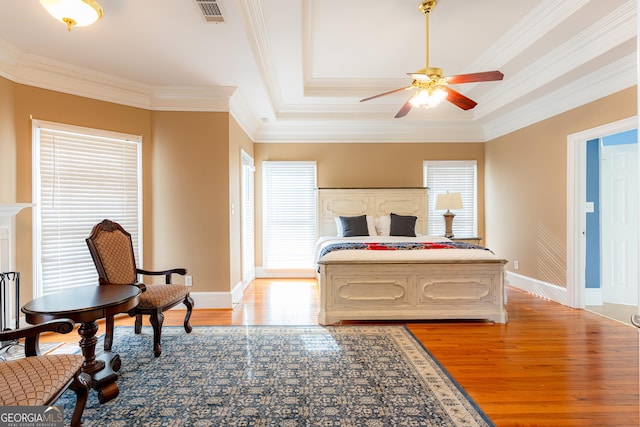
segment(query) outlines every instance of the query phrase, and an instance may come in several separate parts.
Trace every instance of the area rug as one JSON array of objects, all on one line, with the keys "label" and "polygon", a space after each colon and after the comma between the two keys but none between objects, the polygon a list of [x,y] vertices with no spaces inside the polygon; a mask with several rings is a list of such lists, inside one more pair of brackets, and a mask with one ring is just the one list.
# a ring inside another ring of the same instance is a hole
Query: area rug
[{"label": "area rug", "polygon": [[[20,344],[14,344],[0,349],[0,361],[2,360],[7,361],[20,359],[25,357],[25,352],[24,345]],[[43,355],[51,353],[56,349],[64,344],[59,342],[40,342],[38,346],[40,351]]]},{"label": "area rug", "polygon": [[[93,390],[83,416],[84,426],[294,426],[438,426],[494,426],[488,418],[404,326],[349,326],[331,327],[309,326],[220,326],[216,327],[195,327],[190,335],[178,327],[163,327],[162,353],[159,358],[152,357],[152,328],[144,327],[142,335],[136,336],[131,327],[116,327],[113,349],[123,359],[118,381],[120,396],[105,404],[100,404]],[[75,398],[69,390],[57,403],[62,405],[69,422]]]}]

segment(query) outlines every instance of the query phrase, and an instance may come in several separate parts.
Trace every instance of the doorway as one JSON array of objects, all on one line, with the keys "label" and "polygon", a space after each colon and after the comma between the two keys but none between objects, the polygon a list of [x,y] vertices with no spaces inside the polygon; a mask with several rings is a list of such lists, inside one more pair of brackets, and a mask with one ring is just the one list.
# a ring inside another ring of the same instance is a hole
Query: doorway
[{"label": "doorway", "polygon": [[255,225],[254,178],[255,170],[253,158],[245,151],[241,149],[241,228],[242,244],[241,248],[242,256],[242,273],[243,291],[248,286],[255,277]]},{"label": "doorway", "polygon": [[[629,323],[630,315],[637,312],[638,296],[638,218],[637,214],[638,198],[638,169],[637,118],[633,117],[569,136],[568,140],[567,273],[567,291],[569,304],[577,308],[584,308]],[[594,142],[596,147],[596,160],[594,163]]]}]

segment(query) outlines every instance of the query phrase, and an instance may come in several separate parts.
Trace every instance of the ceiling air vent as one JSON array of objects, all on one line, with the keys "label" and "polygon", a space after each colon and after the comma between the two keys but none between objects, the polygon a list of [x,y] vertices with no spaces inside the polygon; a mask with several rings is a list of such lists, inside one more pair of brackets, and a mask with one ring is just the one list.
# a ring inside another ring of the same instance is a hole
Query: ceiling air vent
[{"label": "ceiling air vent", "polygon": [[224,22],[224,17],[223,17],[221,8],[218,1],[214,0],[195,0],[196,4],[199,8],[203,15],[205,21],[210,22],[220,23]]}]

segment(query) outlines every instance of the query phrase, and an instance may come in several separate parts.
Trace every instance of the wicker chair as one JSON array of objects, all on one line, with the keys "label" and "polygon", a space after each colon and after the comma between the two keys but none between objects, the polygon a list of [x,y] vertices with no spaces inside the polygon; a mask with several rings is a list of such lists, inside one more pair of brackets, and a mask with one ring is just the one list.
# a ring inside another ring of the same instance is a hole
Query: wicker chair
[{"label": "wicker chair", "polygon": [[15,330],[8,330],[0,332],[0,341],[11,341],[25,338],[25,358],[0,362],[0,406],[48,406],[54,402],[69,388],[76,393],[76,403],[71,422],[71,426],[81,426],[81,420],[87,400],[91,378],[87,373],[80,372],[85,358],[80,354],[40,355],[38,344],[40,332],[48,332],[67,333],[73,330],[74,322],[67,319],[60,319]]},{"label": "wicker chair", "polygon": [[[136,317],[134,331],[137,335],[141,332],[142,322],[142,315],[149,315],[154,335],[153,351],[156,357],[161,356],[161,331],[164,318],[163,312],[175,306],[180,303],[184,303],[187,309],[184,321],[184,328],[187,333],[191,332],[192,328],[189,322],[194,303],[189,293],[189,288],[183,285],[171,283],[172,274],[186,275],[186,270],[181,268],[159,271],[150,271],[137,268],[130,234],[115,222],[105,219],[95,226],[86,241],[98,273],[100,284],[105,285],[133,284],[139,286],[143,291],[140,297],[138,306],[130,311],[128,315]],[[106,331],[104,343],[105,351],[110,351],[113,341],[114,320],[111,316],[106,318]],[[146,285],[138,281],[138,275],[165,276],[165,284],[152,284]]]}]

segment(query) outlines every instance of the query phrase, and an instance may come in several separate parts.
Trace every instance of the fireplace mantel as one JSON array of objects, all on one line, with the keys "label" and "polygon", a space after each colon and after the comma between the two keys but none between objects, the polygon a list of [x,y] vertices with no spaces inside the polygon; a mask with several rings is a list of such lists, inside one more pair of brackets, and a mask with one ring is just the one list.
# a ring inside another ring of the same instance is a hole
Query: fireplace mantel
[{"label": "fireplace mantel", "polygon": [[0,202],[0,217],[11,217],[17,215],[21,210],[25,208],[31,207],[34,205],[30,203],[12,203]]},{"label": "fireplace mantel", "polygon": [[14,271],[15,267],[14,261],[16,256],[15,237],[15,222],[14,218],[20,211],[26,208],[33,207],[34,205],[30,203],[14,203],[0,202],[0,271]]}]

